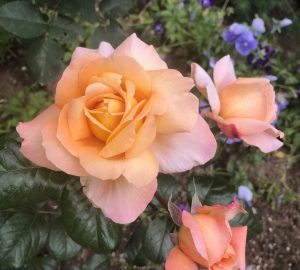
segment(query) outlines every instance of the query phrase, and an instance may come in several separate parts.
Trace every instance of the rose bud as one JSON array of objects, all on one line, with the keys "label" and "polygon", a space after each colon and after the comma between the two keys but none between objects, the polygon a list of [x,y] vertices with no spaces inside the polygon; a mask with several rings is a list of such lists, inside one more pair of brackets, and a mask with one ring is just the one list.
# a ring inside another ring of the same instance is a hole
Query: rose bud
[{"label": "rose bud", "polygon": [[197,270],[199,266],[213,270],[245,270],[245,250],[247,230],[247,226],[239,227],[230,227],[229,222],[237,213],[244,212],[243,208],[237,200],[226,206],[217,205],[211,206],[201,206],[197,207],[193,215],[186,211],[182,212],[182,223],[178,235],[178,245],[173,248],[169,254],[166,263],[166,270]]}]

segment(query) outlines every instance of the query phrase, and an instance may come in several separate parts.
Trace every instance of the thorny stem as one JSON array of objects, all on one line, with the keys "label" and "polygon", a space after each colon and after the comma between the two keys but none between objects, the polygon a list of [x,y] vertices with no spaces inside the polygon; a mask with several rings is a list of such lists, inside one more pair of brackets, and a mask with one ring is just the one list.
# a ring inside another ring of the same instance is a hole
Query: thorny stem
[{"label": "thorny stem", "polygon": [[155,197],[166,210],[168,211],[168,203],[165,198],[164,198],[160,195],[158,191],[155,192]]}]

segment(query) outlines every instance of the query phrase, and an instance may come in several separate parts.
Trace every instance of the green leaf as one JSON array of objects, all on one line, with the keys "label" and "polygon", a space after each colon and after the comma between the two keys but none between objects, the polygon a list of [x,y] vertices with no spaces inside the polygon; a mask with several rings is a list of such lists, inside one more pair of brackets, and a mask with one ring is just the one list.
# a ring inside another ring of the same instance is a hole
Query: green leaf
[{"label": "green leaf", "polygon": [[22,267],[22,270],[55,270],[60,269],[58,264],[56,260],[51,257],[40,257],[42,258],[37,258],[35,259],[29,264],[24,267]]},{"label": "green leaf", "polygon": [[168,254],[173,246],[169,234],[171,229],[173,225],[169,223],[167,218],[157,218],[149,224],[147,228],[143,245],[143,250],[147,256],[150,260],[156,263],[160,263],[166,260]]},{"label": "green leaf", "polygon": [[110,43],[115,47],[121,43],[125,38],[126,34],[118,23],[114,21],[112,21],[110,25],[105,27],[101,26],[98,27],[88,41],[89,46],[94,48],[98,48],[99,44],[101,41],[105,41]]},{"label": "green leaf", "polygon": [[176,198],[180,190],[180,187],[178,183],[174,177],[170,175],[164,174],[159,174],[158,177],[158,190],[161,196],[167,199],[171,198],[171,194],[173,198]]},{"label": "green leaf", "polygon": [[82,266],[82,270],[105,270],[110,269],[110,259],[108,256],[100,254],[95,254],[87,259],[87,260]]},{"label": "green leaf", "polygon": [[135,265],[142,266],[146,265],[147,261],[148,261],[147,257],[144,253],[143,248],[143,243],[146,231],[146,227],[142,225],[138,225],[140,226],[135,230],[128,243],[128,244],[125,249],[126,253],[126,259],[130,264]]},{"label": "green leaf", "polygon": [[51,23],[50,22],[48,27],[49,31],[52,36],[53,37],[64,43],[70,43],[78,41],[80,37],[84,37],[85,33],[83,27],[72,20],[57,16]]},{"label": "green leaf", "polygon": [[94,208],[83,193],[82,188],[79,181],[74,181],[65,186],[61,201],[62,205],[62,214],[65,227],[68,233],[74,241],[97,252],[104,253],[108,253],[114,250],[118,245],[120,240],[121,234],[120,226],[114,223],[103,215],[100,209]]},{"label": "green leaf", "polygon": [[33,204],[47,200],[54,197],[58,197],[63,186],[66,181],[73,178],[61,172],[55,172],[44,168],[38,167],[26,159],[19,151],[20,144],[17,139],[5,136],[1,137],[0,148],[0,209],[3,209],[22,206],[30,204]]},{"label": "green leaf", "polygon": [[27,63],[30,71],[34,76],[39,83],[44,84],[56,80],[59,75],[63,69],[64,65],[62,59],[63,59],[64,51],[57,43],[52,40],[48,39],[40,39],[35,41],[29,46],[26,57]]},{"label": "green leaf", "polygon": [[246,214],[242,213],[238,214],[234,219],[230,221],[230,225],[234,227],[245,226],[247,226],[248,227],[247,232],[247,240],[249,240],[253,238],[258,234],[262,232],[262,227],[256,216],[254,214],[250,206],[245,202],[244,203],[244,207],[247,212]]},{"label": "green leaf", "polygon": [[55,220],[53,225],[52,226],[48,240],[48,249],[53,255],[56,259],[61,260],[67,260],[75,256],[80,251],[81,247],[80,245],[79,245],[71,239],[65,230],[62,222],[61,218]]},{"label": "green leaf", "polygon": [[[157,190],[161,196],[167,200],[168,201],[172,194],[172,198],[177,198],[178,194],[180,190],[180,187],[178,183],[174,177],[170,175],[166,174],[159,174],[157,178],[158,180],[158,186]],[[160,207],[162,205],[157,201],[158,200],[154,197],[152,201],[155,205]]]},{"label": "green leaf", "polygon": [[24,213],[4,212],[0,212],[0,265],[9,267],[13,267],[17,268],[22,266],[32,258],[37,255],[46,242],[48,233],[46,224],[42,217],[37,215],[36,213]]},{"label": "green leaf", "polygon": [[121,17],[122,16],[127,15],[129,11],[133,6],[133,0],[102,0],[100,4],[100,10],[107,16],[111,18]]},{"label": "green leaf", "polygon": [[82,17],[85,19],[91,22],[96,22],[97,18],[95,10],[95,0],[71,0],[73,1],[67,0],[61,0],[59,4],[59,9],[58,9],[61,14],[70,14],[73,16],[71,17],[78,16]]},{"label": "green leaf", "polygon": [[40,36],[45,30],[45,23],[40,13],[30,2],[24,1],[15,1],[4,4],[0,8],[0,26],[1,26],[8,31],[20,37],[25,38],[32,38]]},{"label": "green leaf", "polygon": [[188,190],[190,194],[194,194],[194,188],[193,179],[194,179],[196,187],[197,194],[200,200],[203,205],[209,205],[218,204],[227,205],[233,200],[235,192],[234,186],[231,185],[229,179],[223,177],[217,176],[199,175],[201,176],[193,175],[189,177]]}]

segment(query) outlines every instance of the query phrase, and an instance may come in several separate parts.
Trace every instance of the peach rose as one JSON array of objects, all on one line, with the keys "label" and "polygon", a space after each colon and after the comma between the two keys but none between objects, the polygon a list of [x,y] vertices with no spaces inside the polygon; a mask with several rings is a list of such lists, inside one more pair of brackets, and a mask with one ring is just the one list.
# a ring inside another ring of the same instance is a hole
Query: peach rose
[{"label": "peach rose", "polygon": [[198,270],[198,266],[207,268],[210,270],[245,270],[245,251],[247,227],[230,227],[229,222],[236,214],[244,210],[237,200],[226,206],[217,205],[211,206],[201,206],[197,208],[196,213],[193,215],[184,210],[182,214],[182,225],[179,231],[178,245],[173,248],[169,254],[166,263],[165,270]]},{"label": "peach rose", "polygon": [[207,124],[198,113],[198,100],[189,90],[194,86],[191,78],[184,77],[176,70],[168,69],[153,47],[144,43],[133,34],[114,50],[109,43],[101,42],[98,51],[79,47],[75,50],[70,64],[65,70],[57,85],[55,99],[55,103],[30,122],[20,123],[17,128],[19,135],[24,139],[20,151],[35,164],[54,170],[60,170],[73,175],[79,176],[86,195],[95,207],[100,207],[106,216],[119,223],[129,223],[136,219],[152,199],[157,187],[157,172],[171,173],[186,171],[197,165],[205,163],[214,156],[216,149],[216,142]]},{"label": "peach rose", "polygon": [[192,76],[199,91],[208,99],[212,112],[203,112],[204,115],[216,121],[219,127],[226,136],[231,138],[236,137],[242,140],[249,145],[257,146],[263,152],[267,153],[276,150],[284,144],[278,138],[283,138],[283,133],[274,128],[271,123],[275,120],[277,108],[275,101],[275,93],[272,86],[268,80],[264,78],[236,78],[233,65],[229,56],[225,56],[216,63],[213,75],[214,79],[214,83],[208,74],[198,65],[193,63],[191,69]]}]

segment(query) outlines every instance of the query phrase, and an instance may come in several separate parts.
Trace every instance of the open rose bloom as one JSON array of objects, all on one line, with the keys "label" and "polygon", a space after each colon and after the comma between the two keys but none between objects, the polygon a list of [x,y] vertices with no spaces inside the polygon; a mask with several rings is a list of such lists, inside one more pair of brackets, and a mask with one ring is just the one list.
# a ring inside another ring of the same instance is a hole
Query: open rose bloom
[{"label": "open rose bloom", "polygon": [[239,227],[230,227],[229,222],[237,213],[245,211],[237,200],[226,206],[217,205],[211,206],[201,206],[197,207],[193,215],[186,211],[182,212],[182,223],[178,235],[178,245],[172,249],[168,256],[166,264],[166,270],[198,270],[200,267],[211,270],[245,270],[245,250],[247,230],[247,226]]},{"label": "open rose bloom", "polygon": [[20,151],[35,164],[54,170],[60,170],[72,175],[79,176],[86,195],[95,207],[101,208],[106,216],[119,223],[129,223],[136,219],[152,199],[157,187],[157,172],[172,173],[186,171],[197,165],[205,163],[214,156],[216,149],[216,142],[207,124],[198,113],[198,98],[189,92],[193,86],[193,79],[182,76],[178,71],[169,69],[159,56],[153,47],[143,43],[134,33],[115,49],[109,43],[101,42],[98,51],[79,47],[75,50],[70,64],[65,70],[57,85],[55,99],[55,103],[30,122],[20,123],[17,128],[19,135],[24,139]]},{"label": "open rose bloom", "polygon": [[236,78],[233,66],[229,56],[225,56],[216,63],[213,74],[214,82],[206,72],[197,64],[192,64],[192,76],[198,89],[208,99],[212,112],[203,112],[203,115],[216,121],[218,126],[225,135],[230,138],[239,138],[249,145],[257,146],[263,152],[267,153],[276,150],[284,144],[278,138],[283,138],[283,133],[273,127],[271,123],[275,120],[277,108],[275,101],[275,93],[272,86],[268,80],[264,78]]}]

